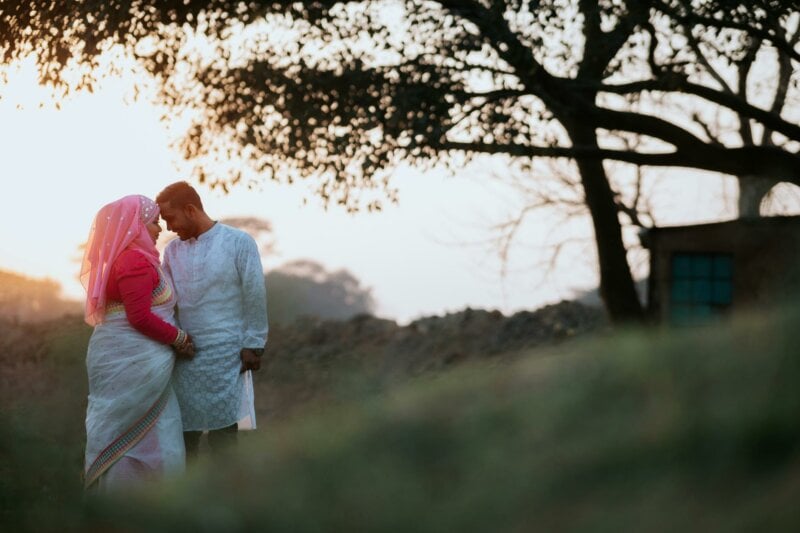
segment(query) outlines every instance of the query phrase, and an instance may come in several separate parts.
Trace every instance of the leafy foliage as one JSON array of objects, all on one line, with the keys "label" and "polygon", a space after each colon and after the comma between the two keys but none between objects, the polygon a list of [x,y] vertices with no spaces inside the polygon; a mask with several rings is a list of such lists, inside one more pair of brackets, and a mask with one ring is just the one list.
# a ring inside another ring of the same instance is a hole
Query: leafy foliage
[{"label": "leafy foliage", "polygon": [[[360,202],[356,191],[375,186],[386,188],[388,171],[402,163],[462,165],[450,152],[507,154],[513,156],[587,156],[616,159],[637,164],[687,166],[732,173],[770,174],[798,183],[795,154],[771,146],[752,152],[704,141],[682,117],[657,117],[635,108],[651,92],[689,95],[749,121],[756,120],[791,141],[800,140],[800,128],[780,116],[782,109],[763,111],[749,102],[746,94],[733,95],[717,85],[707,66],[721,59],[734,66],[744,60],[756,41],[795,62],[797,2],[767,1],[760,2],[667,0],[590,2],[575,0],[464,2],[379,1],[243,2],[215,1],[156,2],[85,2],[1,2],[0,31],[4,62],[36,52],[45,82],[63,83],[63,69],[72,60],[86,67],[97,66],[97,56],[114,44],[123,45],[164,82],[164,99],[178,109],[200,110],[183,146],[187,157],[202,159],[218,148],[221,137],[230,141],[223,147],[251,162],[258,172],[280,179],[315,176],[323,196],[352,207]],[[569,121],[586,120],[601,128],[648,136],[678,149],[653,152],[601,149],[569,142]],[[622,95],[628,104],[612,105],[594,97],[599,93]],[[750,163],[755,155],[759,165],[770,155],[776,161],[763,170]],[[80,84],[90,84],[95,73],[87,69]],[[696,106],[688,105],[684,115],[689,119]],[[207,167],[197,169],[206,178]]]}]

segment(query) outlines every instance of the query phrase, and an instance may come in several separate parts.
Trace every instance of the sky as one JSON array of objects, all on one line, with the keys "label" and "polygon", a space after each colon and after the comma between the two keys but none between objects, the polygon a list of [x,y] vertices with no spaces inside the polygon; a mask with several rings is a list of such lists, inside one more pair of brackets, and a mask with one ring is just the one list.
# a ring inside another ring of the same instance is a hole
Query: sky
[{"label": "sky", "polygon": [[[330,270],[347,269],[374,293],[378,315],[405,323],[418,317],[474,308],[497,309],[507,314],[556,302],[596,285],[593,249],[585,221],[564,222],[554,213],[541,213],[526,220],[503,268],[493,237],[492,226],[509,219],[524,205],[525,199],[505,182],[490,177],[505,170],[484,162],[464,169],[451,176],[438,170],[423,174],[412,169],[400,169],[392,179],[400,194],[399,205],[388,205],[383,212],[349,214],[338,208],[324,209],[307,186],[261,182],[256,191],[236,186],[227,194],[198,185],[207,212],[215,219],[237,216],[255,216],[272,222],[277,252],[263,261],[268,271],[294,259],[314,259]],[[54,279],[62,285],[64,297],[82,300],[84,293],[77,279],[81,243],[85,241],[94,215],[101,206],[130,193],[154,196],[168,183],[189,177],[178,153],[169,147],[173,135],[159,119],[161,112],[145,98],[131,100],[131,88],[124,78],[106,78],[94,92],[73,95],[56,108],[45,91],[36,84],[34,66],[28,62],[9,72],[7,83],[0,86],[0,269]],[[673,187],[659,191],[670,213],[677,214],[675,207],[713,217],[725,212],[720,194],[712,195],[713,208],[709,208],[708,182],[684,174],[685,180],[654,180],[654,187]],[[584,236],[551,268],[547,267],[553,244],[565,237]],[[670,199],[679,191],[679,200],[669,209]],[[685,222],[689,217],[679,215],[674,222]]]}]

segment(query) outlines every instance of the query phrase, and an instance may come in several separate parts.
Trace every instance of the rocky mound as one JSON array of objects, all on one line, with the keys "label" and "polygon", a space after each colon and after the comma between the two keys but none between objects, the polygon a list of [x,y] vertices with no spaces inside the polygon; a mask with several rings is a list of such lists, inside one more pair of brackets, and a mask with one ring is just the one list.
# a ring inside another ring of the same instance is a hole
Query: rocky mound
[{"label": "rocky mound", "polygon": [[399,326],[395,322],[362,314],[345,321],[327,321],[308,318],[296,320],[292,325],[271,327],[265,369],[256,375],[257,411],[269,418],[282,418],[289,415],[297,407],[310,401],[331,401],[343,395],[383,390],[390,383],[439,370],[464,361],[499,357],[509,357],[521,350],[545,346],[606,327],[609,323],[603,310],[576,302],[563,301],[534,311],[523,311],[507,317],[500,312],[470,309],[447,315],[422,318],[406,326]]},{"label": "rocky mound", "polygon": [[[382,391],[399,381],[440,371],[467,360],[510,358],[522,350],[544,346],[606,327],[607,320],[603,310],[575,302],[562,302],[533,311],[523,311],[508,317],[497,311],[467,309],[458,313],[423,318],[405,326],[369,315],[359,315],[345,321],[304,318],[287,325],[278,325],[271,328],[264,368],[255,377],[257,410],[260,423],[286,418],[302,407],[310,407]],[[75,398],[85,398],[85,357],[90,328],[84,324],[80,314],[40,323],[22,323],[0,319],[0,403],[6,407],[26,402],[33,397],[70,386]]]}]

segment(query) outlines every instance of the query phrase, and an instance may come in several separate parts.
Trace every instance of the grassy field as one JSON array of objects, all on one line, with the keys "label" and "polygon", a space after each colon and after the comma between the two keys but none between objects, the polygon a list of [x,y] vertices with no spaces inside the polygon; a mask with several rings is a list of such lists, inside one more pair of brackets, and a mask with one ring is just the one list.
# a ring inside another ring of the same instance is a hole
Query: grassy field
[{"label": "grassy field", "polygon": [[1,480],[2,520],[18,530],[219,531],[279,530],[294,531],[556,531],[800,531],[800,320],[796,309],[740,317],[715,327],[670,331],[632,331],[582,339],[510,358],[470,362],[451,369],[398,382],[381,389],[359,386],[359,374],[343,375],[328,407],[296,412],[292,417],[267,422],[256,434],[247,435],[234,455],[197,465],[181,479],[115,500],[83,498],[79,487],[85,383],[82,361],[87,330],[74,324],[50,327],[42,337],[49,347],[37,365],[58,371],[44,393],[3,395]]}]

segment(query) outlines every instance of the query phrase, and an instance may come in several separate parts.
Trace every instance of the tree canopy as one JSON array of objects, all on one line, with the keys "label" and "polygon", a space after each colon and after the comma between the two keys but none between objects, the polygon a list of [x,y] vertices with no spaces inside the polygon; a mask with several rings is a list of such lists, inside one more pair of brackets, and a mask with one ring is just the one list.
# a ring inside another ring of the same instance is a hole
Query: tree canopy
[{"label": "tree canopy", "polygon": [[[623,320],[641,316],[642,310],[634,290],[619,221],[621,211],[604,160],[651,167],[684,167],[734,175],[745,181],[762,179],[800,184],[799,131],[797,120],[798,2],[770,0],[393,0],[282,2],[178,1],[78,1],[65,3],[0,1],[0,49],[6,62],[35,52],[45,81],[59,85],[68,64],[84,65],[85,76],[76,86],[90,85],[99,56],[113,44],[121,45],[162,82],[164,102],[177,112],[191,109],[195,114],[182,146],[186,158],[198,160],[198,178],[230,183],[240,179],[238,167],[228,176],[209,175],[208,158],[247,160],[260,175],[283,180],[314,178],[322,197],[349,207],[375,207],[391,192],[387,178],[401,163],[423,167],[440,164],[458,168],[475,155],[491,154],[523,166],[536,157],[572,158],[576,162],[598,247],[601,293],[613,318]],[[633,147],[617,141],[627,137],[642,139]]]}]

